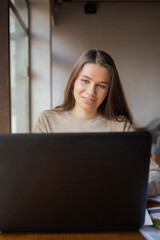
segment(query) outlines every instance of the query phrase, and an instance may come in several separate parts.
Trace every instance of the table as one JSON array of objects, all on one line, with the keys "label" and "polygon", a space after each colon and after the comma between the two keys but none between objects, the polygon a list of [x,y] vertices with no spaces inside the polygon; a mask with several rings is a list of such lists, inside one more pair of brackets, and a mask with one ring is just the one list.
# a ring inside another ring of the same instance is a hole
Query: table
[{"label": "table", "polygon": [[34,233],[24,234],[1,234],[0,236],[0,240],[83,240],[107,240],[145,240],[145,239],[138,231],[136,232],[116,232],[98,233],[87,233],[81,234],[83,233],[69,234],[65,234],[59,233],[61,234],[46,234],[40,233],[41,234]]},{"label": "table", "polygon": [[[145,240],[145,239],[141,234],[141,233],[137,231],[133,231],[129,232],[121,231],[123,232],[115,232],[95,233],[58,233],[60,234],[54,233],[4,233],[0,235],[0,240]],[[158,203],[148,202],[147,207],[160,207],[160,203]]]}]

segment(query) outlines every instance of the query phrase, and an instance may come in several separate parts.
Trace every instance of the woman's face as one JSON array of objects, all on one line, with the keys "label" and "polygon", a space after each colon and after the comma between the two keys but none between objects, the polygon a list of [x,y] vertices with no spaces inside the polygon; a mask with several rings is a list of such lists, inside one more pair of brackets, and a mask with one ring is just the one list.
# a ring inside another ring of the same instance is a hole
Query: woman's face
[{"label": "woman's face", "polygon": [[74,111],[78,113],[79,111],[84,112],[89,114],[90,116],[96,114],[98,108],[103,101],[107,95],[109,87],[110,81],[110,75],[108,70],[104,67],[97,64],[89,63],[88,63],[84,65],[82,69],[79,73],[76,79],[74,84],[74,88],[73,92],[75,100],[75,104]]}]

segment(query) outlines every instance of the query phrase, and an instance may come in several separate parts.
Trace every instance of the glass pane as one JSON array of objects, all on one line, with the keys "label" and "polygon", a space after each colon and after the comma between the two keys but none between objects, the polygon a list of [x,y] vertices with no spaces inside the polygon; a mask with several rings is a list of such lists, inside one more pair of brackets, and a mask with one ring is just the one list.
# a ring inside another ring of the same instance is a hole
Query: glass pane
[{"label": "glass pane", "polygon": [[13,3],[22,19],[24,22],[26,26],[27,29],[28,27],[28,12],[26,0],[11,0],[12,4]]},{"label": "glass pane", "polygon": [[29,132],[29,78],[27,73],[28,65],[28,37],[19,23],[15,17],[11,9],[10,12],[10,81],[11,87],[10,85],[11,91],[11,128],[13,133],[28,132]]}]

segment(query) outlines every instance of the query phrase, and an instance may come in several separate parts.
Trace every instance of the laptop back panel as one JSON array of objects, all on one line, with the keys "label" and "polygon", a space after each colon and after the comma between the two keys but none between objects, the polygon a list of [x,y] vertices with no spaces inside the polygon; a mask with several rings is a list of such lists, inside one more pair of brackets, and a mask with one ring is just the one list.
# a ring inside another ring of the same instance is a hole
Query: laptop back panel
[{"label": "laptop back panel", "polygon": [[0,230],[6,232],[55,232],[82,231],[131,230],[138,229],[144,222],[144,215],[146,204],[147,189],[150,153],[151,137],[148,132],[132,132],[128,133],[96,133],[52,134],[0,134],[0,187],[1,191],[0,204]]}]

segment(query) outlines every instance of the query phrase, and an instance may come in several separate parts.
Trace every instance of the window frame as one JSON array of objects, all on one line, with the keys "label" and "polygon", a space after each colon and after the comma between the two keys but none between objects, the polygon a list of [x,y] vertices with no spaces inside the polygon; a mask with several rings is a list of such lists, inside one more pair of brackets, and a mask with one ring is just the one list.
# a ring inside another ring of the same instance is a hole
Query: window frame
[{"label": "window frame", "polygon": [[[30,19],[29,6],[29,2],[28,0],[24,0],[26,4],[27,8],[27,25],[29,26],[26,26],[26,25],[22,18],[17,9],[11,0],[9,0],[9,6],[8,10],[9,14],[8,14],[10,18],[10,9],[14,15],[21,26],[25,32],[28,37],[28,65],[26,70],[29,83],[29,87],[28,85],[29,91],[28,97],[29,99],[29,120],[28,118],[29,124],[29,132],[31,132],[31,90],[30,73]],[[10,130],[12,133],[12,123],[11,106],[11,86],[10,88]],[[9,52],[10,50],[10,35],[9,33]],[[9,56],[9,63],[10,61],[10,54]],[[11,81],[11,76],[10,79]]]}]

